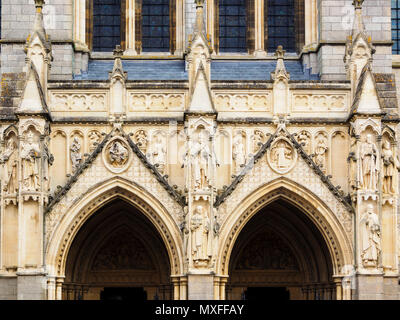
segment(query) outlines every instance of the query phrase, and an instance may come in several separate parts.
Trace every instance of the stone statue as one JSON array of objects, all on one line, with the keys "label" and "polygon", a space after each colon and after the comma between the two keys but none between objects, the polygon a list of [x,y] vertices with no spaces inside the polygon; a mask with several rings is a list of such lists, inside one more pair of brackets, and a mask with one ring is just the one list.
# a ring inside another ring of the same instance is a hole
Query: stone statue
[{"label": "stone statue", "polygon": [[78,137],[74,137],[72,144],[70,148],[70,154],[72,165],[72,169],[73,173],[77,170],[81,162],[82,158],[81,151],[80,153],[81,148],[81,144],[79,139]]},{"label": "stone statue", "polygon": [[95,150],[97,146],[100,142],[101,136],[99,132],[95,131],[91,131],[88,136],[89,140],[89,151],[92,152]]},{"label": "stone statue", "polygon": [[277,145],[273,148],[272,153],[272,160],[277,168],[280,169],[287,169],[291,164],[293,157],[293,150],[289,147],[285,141],[281,141],[277,143]]},{"label": "stone statue", "polygon": [[378,266],[378,260],[380,256],[381,252],[381,227],[378,216],[374,211],[372,203],[367,206],[366,212],[362,217],[360,222],[362,226],[362,251],[361,256],[363,263],[364,267],[374,267]]},{"label": "stone statue", "polygon": [[385,141],[382,148],[383,170],[383,183],[382,187],[384,193],[388,193],[395,194],[396,192],[395,182],[395,178],[400,168],[400,164],[398,158],[394,155],[389,141]]},{"label": "stone statue", "polygon": [[115,167],[120,167],[124,165],[127,161],[129,156],[129,153],[127,149],[123,145],[120,141],[116,140],[117,141],[114,141],[110,149],[109,150],[109,159],[111,164]]},{"label": "stone statue", "polygon": [[27,191],[39,191],[40,184],[39,175],[39,160],[41,156],[40,151],[39,144],[34,141],[34,134],[31,129],[27,134],[27,138],[26,142],[23,142],[21,151],[22,167],[23,179],[24,189]]},{"label": "stone statue", "polygon": [[239,173],[246,163],[246,155],[245,148],[243,142],[242,135],[240,132],[236,137],[235,141],[233,145],[233,159],[235,163],[235,173]]},{"label": "stone statue", "polygon": [[143,130],[139,130],[135,135],[135,140],[138,147],[143,154],[146,155],[148,143],[147,135],[145,131]]},{"label": "stone statue", "polygon": [[315,162],[321,169],[326,170],[326,153],[328,149],[328,148],[324,139],[320,139],[317,144],[315,151]]},{"label": "stone statue", "polygon": [[200,132],[197,139],[189,152],[192,166],[194,185],[195,190],[200,190],[209,189],[210,183],[210,169],[214,167],[214,165],[219,166],[214,153],[210,149],[206,141],[204,133]]},{"label": "stone statue", "polygon": [[6,149],[1,160],[1,162],[5,164],[5,184],[4,189],[7,193],[12,194],[16,193],[18,189],[18,160],[17,147],[16,143],[14,139],[10,138],[7,143]]},{"label": "stone statue", "polygon": [[210,234],[210,220],[207,215],[207,213],[201,205],[200,205],[195,208],[194,214],[192,215],[190,227],[192,234],[192,255],[194,261],[202,261],[209,260],[212,255],[211,250],[211,244],[212,238]]},{"label": "stone statue", "polygon": [[361,163],[360,170],[361,168],[360,177],[360,183],[361,187],[365,190],[373,190],[373,191],[377,189],[377,178],[379,170],[378,163],[378,150],[376,146],[372,141],[372,135],[368,134],[365,142],[361,146],[360,155]]},{"label": "stone statue", "polygon": [[153,164],[156,165],[161,173],[164,173],[166,164],[166,148],[161,135],[159,135],[156,140],[156,141],[153,146],[153,150],[151,154],[153,160]]}]

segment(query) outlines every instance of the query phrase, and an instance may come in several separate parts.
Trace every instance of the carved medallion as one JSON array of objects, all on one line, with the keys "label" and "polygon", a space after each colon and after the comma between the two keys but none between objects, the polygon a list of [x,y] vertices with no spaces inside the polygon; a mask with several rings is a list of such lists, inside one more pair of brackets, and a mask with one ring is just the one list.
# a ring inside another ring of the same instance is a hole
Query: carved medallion
[{"label": "carved medallion", "polygon": [[295,165],[297,158],[297,153],[292,146],[288,139],[282,137],[274,142],[271,147],[267,154],[268,162],[271,168],[275,171],[280,174],[285,174],[291,170]]},{"label": "carved medallion", "polygon": [[130,153],[130,149],[128,145],[125,141],[120,138],[116,137],[110,141],[106,147],[103,151],[103,159],[106,166],[109,170],[115,173],[120,173],[124,171],[128,168],[128,163],[132,157]]}]

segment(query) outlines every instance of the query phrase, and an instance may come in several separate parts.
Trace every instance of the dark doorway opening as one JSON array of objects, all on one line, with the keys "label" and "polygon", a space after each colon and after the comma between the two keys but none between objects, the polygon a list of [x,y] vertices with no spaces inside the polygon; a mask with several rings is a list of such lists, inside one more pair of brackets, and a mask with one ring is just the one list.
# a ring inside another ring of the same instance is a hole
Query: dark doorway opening
[{"label": "dark doorway opening", "polygon": [[147,299],[147,294],[144,288],[117,288],[114,287],[110,288],[104,288],[100,295],[100,300],[107,301],[117,300],[120,301],[146,301]]},{"label": "dark doorway opening", "polygon": [[244,296],[245,299],[251,301],[261,301],[259,300],[268,301],[272,300],[279,301],[286,301],[290,300],[290,294],[285,287],[250,287],[245,291]]}]

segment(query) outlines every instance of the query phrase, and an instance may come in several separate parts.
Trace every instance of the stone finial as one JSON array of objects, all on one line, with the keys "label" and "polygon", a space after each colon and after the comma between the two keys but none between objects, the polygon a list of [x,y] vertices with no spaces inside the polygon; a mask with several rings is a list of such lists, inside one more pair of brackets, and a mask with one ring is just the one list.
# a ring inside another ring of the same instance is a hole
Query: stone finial
[{"label": "stone finial", "polygon": [[42,12],[45,1],[43,0],[35,0],[35,4],[36,10],[34,25],[33,31],[36,32],[38,32],[44,39],[42,40],[47,40],[46,34],[44,26],[43,16],[43,12]]},{"label": "stone finial", "polygon": [[196,8],[196,20],[195,31],[199,32],[203,32],[204,30],[204,0],[195,0]]},{"label": "stone finial", "polygon": [[35,0],[35,6],[36,8],[41,10],[43,7],[45,3],[45,1],[43,0]]},{"label": "stone finial", "polygon": [[280,44],[277,48],[276,53],[275,51],[275,56],[279,59],[284,59],[284,56],[286,52],[287,51],[283,50],[283,46],[281,45]]},{"label": "stone finial", "polygon": [[362,9],[362,7],[364,0],[353,0],[353,4],[355,7],[355,9]]},{"label": "stone finial", "polygon": [[120,58],[122,57],[124,52],[120,45],[116,45],[116,47],[113,51],[114,60],[115,59]]}]

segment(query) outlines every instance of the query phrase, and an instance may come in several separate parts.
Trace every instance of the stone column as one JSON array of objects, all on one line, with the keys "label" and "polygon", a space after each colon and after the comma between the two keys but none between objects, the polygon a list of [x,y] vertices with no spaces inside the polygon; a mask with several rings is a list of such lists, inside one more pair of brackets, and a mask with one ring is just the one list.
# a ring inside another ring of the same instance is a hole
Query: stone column
[{"label": "stone column", "polygon": [[265,39],[264,30],[264,0],[255,0],[255,12],[254,10],[255,16],[255,53],[254,51],[255,56],[260,57],[266,57],[267,55],[266,51],[264,47],[264,37]]},{"label": "stone column", "polygon": [[62,300],[62,291],[63,287],[64,277],[57,277],[56,280],[56,300]]},{"label": "stone column", "polygon": [[172,276],[171,279],[173,286],[173,299],[176,300],[180,300],[180,284],[179,277]]},{"label": "stone column", "polygon": [[126,32],[125,30],[126,38],[126,46],[125,50],[124,55],[130,56],[134,56],[138,54],[137,53],[135,47],[135,0],[127,0],[126,15]]},{"label": "stone column", "polygon": [[188,282],[187,277],[181,277],[180,280],[180,295],[179,293],[180,300],[187,300],[187,298]]}]

